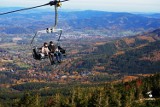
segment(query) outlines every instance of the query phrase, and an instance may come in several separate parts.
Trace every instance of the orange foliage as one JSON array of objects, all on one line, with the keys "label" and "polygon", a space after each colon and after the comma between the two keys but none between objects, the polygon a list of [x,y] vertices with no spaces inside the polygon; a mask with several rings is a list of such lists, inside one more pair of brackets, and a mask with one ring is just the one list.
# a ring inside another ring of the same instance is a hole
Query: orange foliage
[{"label": "orange foliage", "polygon": [[123,39],[124,41],[127,45],[132,44],[135,42],[135,38],[125,38]]},{"label": "orange foliage", "polygon": [[96,46],[103,45],[107,43],[105,42],[97,42],[93,45]]},{"label": "orange foliage", "polygon": [[126,76],[123,78],[123,82],[126,82],[134,80],[138,78],[137,76]]},{"label": "orange foliage", "polygon": [[147,44],[142,44],[144,45],[140,45],[135,48],[136,49],[137,49],[144,48],[142,47],[149,45]]},{"label": "orange foliage", "polygon": [[126,52],[122,51],[117,51],[119,52],[115,53],[116,56],[121,55],[122,55]]},{"label": "orange foliage", "polygon": [[150,42],[154,42],[155,41],[153,37],[147,36],[138,36],[137,38],[142,40],[146,40]]},{"label": "orange foliage", "polygon": [[160,61],[160,51],[156,51],[152,53],[147,56],[145,56],[139,59],[142,60],[146,60],[154,62],[159,61]]}]

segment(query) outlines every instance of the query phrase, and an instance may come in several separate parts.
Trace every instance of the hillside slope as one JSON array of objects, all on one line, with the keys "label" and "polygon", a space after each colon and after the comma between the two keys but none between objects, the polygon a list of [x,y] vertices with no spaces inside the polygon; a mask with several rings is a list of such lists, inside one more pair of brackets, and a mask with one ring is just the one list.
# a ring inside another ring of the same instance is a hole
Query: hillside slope
[{"label": "hillside slope", "polygon": [[[20,90],[21,91],[12,90],[8,90],[1,88],[0,89],[1,90],[0,95],[0,106],[10,107],[11,106],[23,106],[32,107],[36,105],[36,107],[53,107],[51,106],[58,107],[98,107],[96,106],[103,107],[134,107],[147,107],[159,107],[160,105],[160,74],[155,74],[155,75],[147,77],[139,77],[138,79],[128,82],[121,82],[114,84],[114,83],[92,84],[78,84],[74,85],[68,84],[61,84],[39,83],[21,84],[16,86],[10,87],[14,89]],[[148,92],[150,92],[153,98],[149,98]],[[22,90],[19,89],[24,89]]]},{"label": "hillside slope", "polygon": [[[159,68],[160,60],[160,33],[159,35],[160,29],[157,29],[151,32],[146,32],[143,34],[137,35],[132,37],[128,37],[113,41],[110,42],[96,47],[97,49],[95,50],[90,54],[78,60],[83,61],[79,64],[74,64],[74,68],[77,68],[78,71],[82,71],[86,69],[86,70],[91,71],[95,71],[95,70],[103,72],[112,73],[121,73],[130,74],[149,73],[155,73],[160,71],[160,66]],[[104,68],[98,70],[94,68],[99,67]]]}]

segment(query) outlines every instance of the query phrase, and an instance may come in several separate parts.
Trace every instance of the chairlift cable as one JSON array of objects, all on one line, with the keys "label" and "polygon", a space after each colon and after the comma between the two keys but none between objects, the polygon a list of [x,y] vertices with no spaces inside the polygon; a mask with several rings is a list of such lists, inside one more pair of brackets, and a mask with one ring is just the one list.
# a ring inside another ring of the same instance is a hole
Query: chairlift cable
[{"label": "chairlift cable", "polygon": [[58,7],[57,3],[58,5],[58,3],[68,1],[68,0],[59,1],[55,0],[56,1],[51,1],[48,3],[41,5],[33,7],[25,8],[17,10],[10,11],[8,12],[0,13],[0,15],[3,15],[17,12],[21,11],[30,10],[32,9],[41,7],[49,5],[51,6],[55,5],[55,7]]},{"label": "chairlift cable", "polygon": [[20,9],[18,10],[11,11],[3,13],[0,13],[0,15],[3,15],[13,13],[21,11],[29,10],[32,9],[45,6],[49,5],[49,3],[48,3],[46,4],[45,4],[33,7]]}]

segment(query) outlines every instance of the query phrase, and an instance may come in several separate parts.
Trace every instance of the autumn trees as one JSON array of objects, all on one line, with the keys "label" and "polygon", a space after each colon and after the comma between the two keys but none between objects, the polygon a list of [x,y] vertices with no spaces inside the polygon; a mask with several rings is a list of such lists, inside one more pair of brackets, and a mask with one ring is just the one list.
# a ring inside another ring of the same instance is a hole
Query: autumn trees
[{"label": "autumn trees", "polygon": [[[47,86],[51,88],[46,89],[40,91],[36,90],[25,91],[23,95],[17,95],[20,93],[13,94],[9,94],[1,93],[0,96],[0,107],[3,107],[3,105],[7,106],[20,107],[137,107],[156,106],[160,106],[160,74],[155,74],[154,76],[150,75],[149,77],[141,77],[136,80],[135,80],[128,82],[110,83],[102,84],[100,85],[99,83],[93,84],[84,85],[82,84],[77,86],[75,85],[65,85],[65,87],[59,86],[61,87],[55,87],[51,90],[52,84]],[[154,98],[149,98],[149,96],[145,93],[149,92],[150,90]],[[44,85],[43,83],[42,86]]]}]

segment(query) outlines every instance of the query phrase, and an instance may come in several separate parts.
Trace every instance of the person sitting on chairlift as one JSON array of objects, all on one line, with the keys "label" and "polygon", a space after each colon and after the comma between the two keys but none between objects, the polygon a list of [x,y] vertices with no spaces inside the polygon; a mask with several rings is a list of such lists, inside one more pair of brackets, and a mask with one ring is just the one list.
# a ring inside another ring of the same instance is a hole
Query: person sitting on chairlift
[{"label": "person sitting on chairlift", "polygon": [[49,44],[45,42],[43,47],[42,48],[42,54],[44,54],[44,57],[48,56],[50,60],[52,66],[54,63],[55,63],[53,57],[55,56],[52,54],[53,53],[51,52],[55,50],[51,50],[48,48],[51,47],[47,45]]},{"label": "person sitting on chairlift", "polygon": [[50,52],[50,57],[51,65],[55,64],[54,58],[55,46],[51,40],[48,47],[48,48]]},{"label": "person sitting on chairlift", "polygon": [[[61,63],[62,57],[62,55],[57,46],[57,49],[51,40],[48,47],[51,53],[52,55],[53,53],[52,58],[52,60],[54,56],[55,56],[58,63]],[[54,62],[53,61],[53,63],[54,63]]]},{"label": "person sitting on chairlift", "polygon": [[48,48],[48,43],[44,42],[44,44],[42,48],[42,55],[41,53],[42,58],[46,56],[49,56],[49,52],[50,52]]}]

